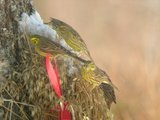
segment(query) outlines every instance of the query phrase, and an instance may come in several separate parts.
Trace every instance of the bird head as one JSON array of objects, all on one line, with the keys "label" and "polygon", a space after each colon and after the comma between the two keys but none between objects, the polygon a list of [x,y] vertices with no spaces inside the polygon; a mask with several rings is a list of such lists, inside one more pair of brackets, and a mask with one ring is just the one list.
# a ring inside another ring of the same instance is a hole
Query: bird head
[{"label": "bird head", "polygon": [[60,26],[64,26],[65,23],[57,19],[53,18],[51,20],[52,26],[55,30],[56,29],[60,27]]},{"label": "bird head", "polygon": [[65,23],[64,22],[54,18],[51,19],[52,28],[56,30],[59,35],[65,37],[69,37],[73,31],[72,29],[73,29],[71,26]]},{"label": "bird head", "polygon": [[93,71],[96,69],[96,66],[94,62],[88,62],[90,63],[86,63],[83,67],[83,68],[86,72]]},{"label": "bird head", "polygon": [[37,35],[34,35],[30,37],[30,39],[31,43],[35,46],[38,46],[40,44],[41,36]]}]

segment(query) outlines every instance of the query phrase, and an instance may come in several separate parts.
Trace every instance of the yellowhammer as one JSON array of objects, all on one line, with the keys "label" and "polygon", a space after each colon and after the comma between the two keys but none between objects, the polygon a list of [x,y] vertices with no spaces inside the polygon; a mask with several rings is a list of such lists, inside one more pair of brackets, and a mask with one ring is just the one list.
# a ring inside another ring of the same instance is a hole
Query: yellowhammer
[{"label": "yellowhammer", "polygon": [[116,88],[112,83],[109,77],[106,73],[107,72],[105,72],[99,68],[92,62],[84,64],[81,70],[81,72],[82,78],[91,84],[93,89],[96,87],[100,87],[104,92],[104,94],[110,102],[115,102],[116,104],[116,99],[114,91],[114,88]]},{"label": "yellowhammer", "polygon": [[[40,55],[45,56],[46,56],[46,53],[49,53],[54,57],[58,55],[66,55],[71,56],[83,62],[83,65],[81,71],[82,78],[91,84],[93,89],[96,87],[100,87],[104,92],[104,94],[111,103],[114,102],[116,102],[116,99],[114,91],[115,86],[112,83],[110,79],[106,73],[95,65],[95,64],[92,60],[89,52],[84,42],[80,36],[72,27],[65,23],[61,21],[56,19],[52,19],[51,22],[47,23],[52,27],[52,29],[56,30],[57,34],[58,34],[57,41],[63,39],[63,41],[72,49],[70,50],[66,49],[62,44],[61,42],[59,43],[52,40],[48,38],[38,35],[32,35],[30,38],[30,39],[36,50]],[[80,56],[79,56],[76,54],[74,54],[78,52]]]},{"label": "yellowhammer", "polygon": [[76,52],[78,52],[79,57],[88,61],[91,61],[92,60],[89,52],[86,45],[79,34],[69,25],[57,19],[53,18],[52,17],[51,21],[52,22],[46,23],[50,26],[55,30],[60,38],[60,39],[64,39],[66,43],[67,43],[70,48],[71,48]]},{"label": "yellowhammer", "polygon": [[83,62],[87,62],[87,61],[79,57],[71,51],[68,50],[62,46],[60,45],[62,44],[56,43],[57,42],[51,40],[48,38],[38,35],[32,35],[30,38],[31,43],[34,45],[36,52],[38,52],[40,55],[45,57],[46,55],[46,53],[50,53],[52,56],[53,57],[57,57],[59,55],[70,56],[75,58]]}]

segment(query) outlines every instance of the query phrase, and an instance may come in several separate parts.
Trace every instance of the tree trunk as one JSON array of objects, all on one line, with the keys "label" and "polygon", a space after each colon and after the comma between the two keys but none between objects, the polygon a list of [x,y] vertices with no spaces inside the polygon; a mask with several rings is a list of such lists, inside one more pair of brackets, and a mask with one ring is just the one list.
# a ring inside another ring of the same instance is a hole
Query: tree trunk
[{"label": "tree trunk", "polygon": [[19,41],[23,39],[18,28],[18,22],[20,18],[21,13],[25,12],[29,13],[32,11],[32,7],[30,3],[30,0],[0,0],[0,95],[1,93],[0,102],[0,112],[0,118],[1,120],[6,119],[26,119],[26,116],[21,116],[20,111],[20,106],[16,103],[14,103],[14,101],[18,101],[20,100],[19,96],[20,90],[18,85],[19,85],[18,81],[16,81],[15,77],[17,76],[16,71],[16,67],[20,62],[20,51],[22,51],[23,45],[24,44]]},{"label": "tree trunk", "polygon": [[[29,14],[33,11],[32,6],[29,0],[0,0],[0,96],[0,120],[6,119],[13,120],[27,120],[34,119],[41,120],[48,119],[59,120],[58,116],[59,112],[54,111],[54,109],[57,104],[59,100],[54,93],[52,88],[50,86],[49,80],[46,74],[45,65],[45,59],[38,55],[32,48],[25,37],[20,31],[18,27],[18,23],[21,19],[21,14],[24,12]],[[100,89],[94,90],[94,93],[85,93],[83,87],[86,87],[82,80],[74,82],[73,78],[74,80],[79,75],[79,71],[72,77],[68,76],[67,68],[72,60],[72,64],[79,68],[76,60],[59,58],[58,61],[60,76],[62,80],[63,92],[66,101],[69,102],[69,109],[72,114],[72,119],[81,120],[81,119],[88,120],[88,119],[95,120],[103,119],[104,120],[108,120],[112,119],[110,111],[102,95],[102,91]],[[52,109],[54,113],[50,112]]]}]

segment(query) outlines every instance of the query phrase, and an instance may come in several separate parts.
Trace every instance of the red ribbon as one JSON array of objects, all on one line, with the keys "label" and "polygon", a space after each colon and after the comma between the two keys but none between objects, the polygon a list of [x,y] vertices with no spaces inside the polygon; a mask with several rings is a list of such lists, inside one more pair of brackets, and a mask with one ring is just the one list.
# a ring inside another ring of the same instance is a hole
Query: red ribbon
[{"label": "red ribbon", "polygon": [[[51,83],[52,87],[55,91],[55,92],[60,99],[62,96],[62,92],[60,84],[60,80],[58,70],[58,66],[56,62],[56,59],[54,59],[55,70],[53,67],[50,60],[50,55],[51,54],[47,53],[46,58],[46,69]],[[67,109],[67,105],[68,105],[66,101],[64,104],[63,102],[64,107],[63,109],[60,107],[56,108],[60,110],[60,120],[71,120],[71,114]]]},{"label": "red ribbon", "polygon": [[[57,69],[53,69],[53,67],[50,60],[50,54],[47,54],[46,57],[46,67],[49,78],[52,86],[55,91],[55,92],[59,98],[62,97],[62,94],[60,85],[60,81],[57,75],[58,72],[57,67],[58,66],[54,67]],[[54,61],[55,63],[55,60]]]},{"label": "red ribbon", "polygon": [[67,109],[68,103],[64,103],[64,109],[61,108],[60,115],[60,120],[71,120],[71,114]]}]

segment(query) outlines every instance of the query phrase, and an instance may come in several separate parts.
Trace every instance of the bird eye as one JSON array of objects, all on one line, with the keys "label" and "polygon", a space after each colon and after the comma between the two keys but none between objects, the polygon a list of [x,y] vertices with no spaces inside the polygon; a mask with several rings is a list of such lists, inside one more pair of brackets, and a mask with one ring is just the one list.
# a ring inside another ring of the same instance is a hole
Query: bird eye
[{"label": "bird eye", "polygon": [[37,45],[39,41],[39,39],[34,37],[32,39],[31,37],[31,42],[35,45]]}]

